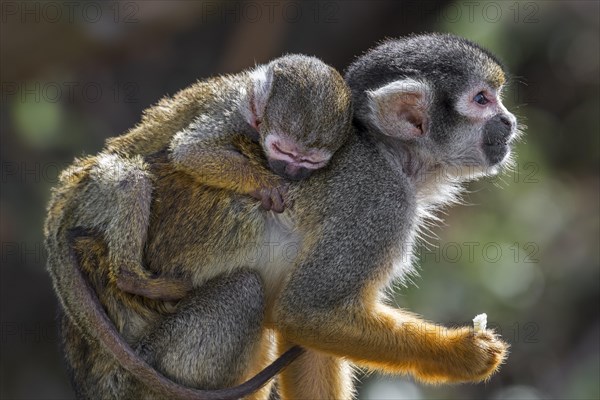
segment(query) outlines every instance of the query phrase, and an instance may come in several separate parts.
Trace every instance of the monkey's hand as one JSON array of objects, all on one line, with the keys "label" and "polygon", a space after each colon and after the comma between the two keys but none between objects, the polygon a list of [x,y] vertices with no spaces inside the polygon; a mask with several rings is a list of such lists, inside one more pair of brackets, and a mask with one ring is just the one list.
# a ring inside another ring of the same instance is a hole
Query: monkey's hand
[{"label": "monkey's hand", "polygon": [[288,191],[289,185],[286,183],[282,183],[272,186],[263,186],[249,193],[254,198],[260,200],[263,208],[268,211],[272,211],[278,213],[282,213],[285,209],[291,205],[288,196]]},{"label": "monkey's hand", "polygon": [[509,346],[504,342],[491,330],[476,332],[468,328],[463,328],[449,331],[445,338],[441,338],[444,343],[441,353],[433,352],[432,356],[418,362],[415,371],[415,375],[422,380],[428,382],[476,382],[489,379],[493,373],[497,371],[500,365],[506,358]]}]

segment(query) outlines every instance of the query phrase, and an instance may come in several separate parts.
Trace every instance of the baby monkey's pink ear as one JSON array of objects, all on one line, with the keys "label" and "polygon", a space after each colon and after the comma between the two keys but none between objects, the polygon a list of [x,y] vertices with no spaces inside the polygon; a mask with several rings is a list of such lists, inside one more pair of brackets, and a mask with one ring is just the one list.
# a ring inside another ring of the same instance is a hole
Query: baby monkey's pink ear
[{"label": "baby monkey's pink ear", "polygon": [[411,79],[404,79],[392,82],[375,90],[367,92],[370,121],[385,135],[409,140],[428,134],[428,116],[432,95],[432,91],[427,83]]},{"label": "baby monkey's pink ear", "polygon": [[250,125],[257,129],[263,117],[268,99],[271,91],[273,79],[273,69],[266,65],[262,65],[257,67],[249,73],[250,81],[250,89],[244,99],[244,104],[242,104],[241,110]]}]

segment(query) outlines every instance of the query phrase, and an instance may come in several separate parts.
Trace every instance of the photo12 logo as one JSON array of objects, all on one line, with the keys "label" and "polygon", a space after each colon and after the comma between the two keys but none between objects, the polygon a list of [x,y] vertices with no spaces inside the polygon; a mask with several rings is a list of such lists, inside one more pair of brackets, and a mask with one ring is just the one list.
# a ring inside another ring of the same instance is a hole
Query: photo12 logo
[{"label": "photo12 logo", "polygon": [[15,82],[7,81],[1,83],[2,95],[2,102],[6,103],[9,99],[21,103],[68,103],[70,104],[78,102],[89,103],[97,103],[103,100],[107,100],[116,103],[138,103],[140,95],[140,85],[136,82],[97,82],[89,81],[85,82],[79,81],[43,81]]},{"label": "photo12 logo", "polygon": [[[438,23],[477,23],[484,22],[493,24],[503,22],[518,24],[531,24],[540,22],[540,5],[536,2],[530,1],[459,1],[450,3],[440,11],[434,14],[434,20]],[[426,9],[428,3],[430,8],[435,2],[421,2]]]},{"label": "photo12 logo", "polygon": [[0,6],[0,19],[2,23],[12,22],[27,23],[66,23],[70,24],[79,23],[119,23],[130,24],[139,22],[140,5],[136,2],[98,1],[19,1],[3,1]]}]

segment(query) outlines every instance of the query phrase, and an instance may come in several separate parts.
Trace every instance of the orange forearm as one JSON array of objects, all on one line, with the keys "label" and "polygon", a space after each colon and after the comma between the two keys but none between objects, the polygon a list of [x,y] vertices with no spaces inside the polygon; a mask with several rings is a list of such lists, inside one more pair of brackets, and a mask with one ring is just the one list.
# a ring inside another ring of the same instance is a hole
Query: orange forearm
[{"label": "orange forearm", "polygon": [[295,343],[340,357],[344,357],[360,365],[393,373],[410,373],[424,381],[438,383],[483,380],[494,371],[504,357],[505,345],[490,334],[474,335],[469,328],[449,329],[422,320],[411,314],[379,304],[355,310],[337,310],[329,315],[328,322],[312,325],[306,321],[297,326],[283,323],[282,336]]}]

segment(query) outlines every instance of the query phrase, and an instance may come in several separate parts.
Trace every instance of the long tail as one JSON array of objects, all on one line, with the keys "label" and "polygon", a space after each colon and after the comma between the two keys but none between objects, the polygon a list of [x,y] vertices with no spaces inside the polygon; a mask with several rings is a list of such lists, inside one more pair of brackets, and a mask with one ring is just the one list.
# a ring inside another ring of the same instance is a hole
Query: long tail
[{"label": "long tail", "polygon": [[[70,318],[79,320],[73,322],[84,331],[84,335],[94,337],[109,353],[113,355],[119,364],[149,388],[167,398],[186,400],[220,400],[237,399],[245,397],[261,388],[272,378],[304,352],[302,348],[298,346],[291,348],[271,364],[249,380],[235,387],[213,390],[199,390],[183,386],[174,382],[157,371],[140,357],[122,337],[104,310],[96,293],[84,275],[79,265],[79,261],[68,234],[60,242],[65,248],[58,248],[50,249],[49,260],[49,271],[53,279],[56,291],[62,304]],[[94,326],[94,330],[86,330],[85,326]],[[63,263],[61,266],[51,263]]]}]

